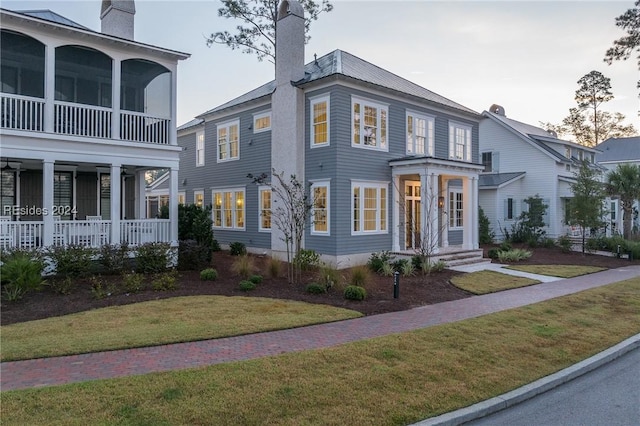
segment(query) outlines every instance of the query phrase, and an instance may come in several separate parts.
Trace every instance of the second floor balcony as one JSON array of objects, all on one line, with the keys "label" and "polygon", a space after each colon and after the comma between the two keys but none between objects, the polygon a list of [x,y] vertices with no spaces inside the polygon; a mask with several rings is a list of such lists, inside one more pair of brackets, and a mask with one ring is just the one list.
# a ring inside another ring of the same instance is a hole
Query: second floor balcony
[{"label": "second floor balcony", "polygon": [[174,80],[170,71],[162,65],[145,59],[116,60],[101,51],[84,46],[66,45],[56,47],[46,46],[28,35],[2,29],[0,115],[0,128],[11,130],[52,133],[63,135],[162,144],[176,144],[171,140],[172,114],[175,103],[172,97]]}]

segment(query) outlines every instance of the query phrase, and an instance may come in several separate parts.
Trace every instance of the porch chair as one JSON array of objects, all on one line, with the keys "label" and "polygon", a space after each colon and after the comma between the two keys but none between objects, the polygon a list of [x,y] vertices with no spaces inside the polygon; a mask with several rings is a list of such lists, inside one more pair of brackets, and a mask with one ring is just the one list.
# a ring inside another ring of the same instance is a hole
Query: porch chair
[{"label": "porch chair", "polygon": [[91,234],[92,241],[92,245],[99,247],[108,244],[109,239],[108,230],[106,224],[102,222],[102,216],[100,215],[92,216],[87,214],[86,219],[91,222],[100,222],[91,226],[92,236]]}]

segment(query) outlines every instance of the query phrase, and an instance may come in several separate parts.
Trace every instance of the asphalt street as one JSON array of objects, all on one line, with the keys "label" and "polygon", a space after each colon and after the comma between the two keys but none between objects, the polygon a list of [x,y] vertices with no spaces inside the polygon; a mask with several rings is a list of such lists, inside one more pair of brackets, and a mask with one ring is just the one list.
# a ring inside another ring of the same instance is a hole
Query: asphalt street
[{"label": "asphalt street", "polygon": [[535,426],[640,426],[640,348],[631,351],[611,362],[549,391],[524,402],[483,418],[464,424],[470,426]]}]

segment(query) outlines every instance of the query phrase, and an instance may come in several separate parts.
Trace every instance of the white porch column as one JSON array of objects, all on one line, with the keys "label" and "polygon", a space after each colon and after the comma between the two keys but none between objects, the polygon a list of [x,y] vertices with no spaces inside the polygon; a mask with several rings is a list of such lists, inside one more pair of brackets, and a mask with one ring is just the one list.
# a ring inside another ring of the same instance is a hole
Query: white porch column
[{"label": "white porch column", "polygon": [[472,208],[472,239],[471,243],[472,245],[472,249],[479,249],[479,205],[478,182],[478,178],[474,176],[471,179],[471,193],[473,197]]},{"label": "white porch column", "polygon": [[142,219],[147,218],[146,191],[145,171],[137,171],[135,175],[136,183],[135,206],[135,219]]},{"label": "white porch column", "polygon": [[438,190],[437,175],[432,174],[420,173],[422,209],[420,220],[422,224],[421,234],[423,239],[426,239],[426,246],[422,243],[428,254],[435,254],[439,252],[438,235],[439,235],[438,216],[438,207],[437,203],[438,197]]},{"label": "white porch column", "polygon": [[439,241],[445,227],[444,218],[442,224],[440,221],[440,210],[438,206],[438,200],[440,195],[439,180],[440,175],[436,173],[432,173],[430,176],[430,180],[429,185],[432,195],[430,199],[430,216],[432,232],[431,239],[434,254],[439,253]]},{"label": "white porch column", "polygon": [[54,113],[55,87],[55,47],[50,45],[46,45],[45,50],[45,94],[44,117],[44,131],[48,133],[53,133],[54,129],[55,111]]},{"label": "white porch column", "polygon": [[448,184],[448,180],[445,178],[443,178],[442,183],[442,188],[441,193],[444,198],[443,213],[443,223],[441,228],[442,230],[442,238],[441,247],[445,248],[449,246],[448,234],[449,230],[449,220],[448,207],[449,203]]},{"label": "white porch column", "polygon": [[170,173],[169,198],[169,206],[170,228],[170,240],[171,246],[178,246],[178,171],[179,171],[177,167],[172,167]]},{"label": "white porch column", "polygon": [[54,222],[53,218],[54,192],[54,162],[50,160],[43,160],[43,203],[42,205],[46,212],[43,216],[43,246],[46,247],[53,245]]},{"label": "white porch column", "polygon": [[[177,145],[177,130],[176,132],[177,124],[177,64],[172,67],[171,72],[171,112],[170,110],[171,118],[169,136],[169,145]],[[177,175],[176,180],[177,182]],[[177,193],[176,198],[177,200]]]},{"label": "white porch column", "polygon": [[117,164],[112,164],[111,167],[110,182],[111,186],[110,191],[110,197],[111,207],[110,211],[111,219],[111,244],[120,244],[120,226],[121,218],[120,220],[121,204],[121,165]]},{"label": "white porch column", "polygon": [[473,199],[470,178],[462,178],[463,188],[463,237],[462,248],[469,251],[472,247],[472,238],[474,225],[473,220]]},{"label": "white porch column", "polygon": [[392,200],[393,204],[392,215],[392,251],[396,252],[400,251],[400,219],[402,211],[401,206],[401,197],[400,176],[393,176],[392,183]]},{"label": "white porch column", "polygon": [[121,117],[120,119],[121,89],[121,60],[114,58],[112,65],[112,109],[111,132],[111,139],[120,139],[120,125]]}]

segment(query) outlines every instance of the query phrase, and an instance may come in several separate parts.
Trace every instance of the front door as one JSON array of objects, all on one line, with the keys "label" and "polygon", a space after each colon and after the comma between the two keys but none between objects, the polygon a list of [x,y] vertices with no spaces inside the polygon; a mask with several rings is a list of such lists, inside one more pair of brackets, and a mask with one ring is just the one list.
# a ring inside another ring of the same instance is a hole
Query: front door
[{"label": "front door", "polygon": [[421,232],[422,228],[421,217],[421,189],[420,182],[414,181],[407,181],[405,184],[405,222],[406,226],[405,233],[405,249],[415,249],[420,247],[421,241]]}]

